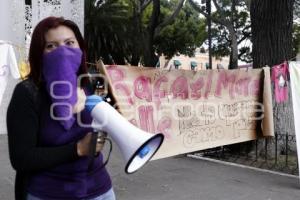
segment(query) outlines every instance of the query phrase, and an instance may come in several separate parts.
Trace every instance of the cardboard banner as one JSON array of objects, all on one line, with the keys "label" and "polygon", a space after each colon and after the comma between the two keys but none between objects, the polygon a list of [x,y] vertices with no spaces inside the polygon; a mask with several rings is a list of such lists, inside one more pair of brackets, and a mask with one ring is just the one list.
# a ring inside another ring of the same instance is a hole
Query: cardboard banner
[{"label": "cardboard banner", "polygon": [[262,101],[264,108],[264,116],[262,122],[262,133],[264,137],[274,137],[275,135],[273,114],[272,95],[271,82],[270,71],[270,67],[267,66],[262,68],[263,70],[264,75],[263,80],[263,86],[261,87],[262,93]]},{"label": "cardboard banner", "polygon": [[257,139],[258,133],[263,133],[264,136],[274,136],[270,77],[270,69],[229,70],[203,70],[199,71],[177,70],[164,70],[152,68],[148,68],[121,66],[105,66],[102,71],[107,77],[112,95],[120,112],[126,118],[132,123],[142,129],[148,132],[155,133],[159,132],[165,134],[165,141],[154,159],[162,158],[195,151],[236,143]]},{"label": "cardboard banner", "polygon": [[[300,116],[300,89],[299,91],[300,85],[300,63],[294,62],[290,62],[289,65],[290,76],[290,80],[292,95],[293,108],[294,118],[295,132],[296,138],[297,154],[300,155],[300,122],[299,124]],[[300,156],[298,156],[298,165],[299,167],[300,165]],[[299,176],[300,174],[300,168],[298,167],[299,169]]]}]

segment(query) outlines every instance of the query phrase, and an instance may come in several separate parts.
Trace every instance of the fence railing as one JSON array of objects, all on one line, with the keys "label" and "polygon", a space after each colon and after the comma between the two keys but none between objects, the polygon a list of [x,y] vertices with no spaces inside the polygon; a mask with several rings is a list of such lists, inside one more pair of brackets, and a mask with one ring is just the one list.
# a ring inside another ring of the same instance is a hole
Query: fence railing
[{"label": "fence railing", "polygon": [[296,139],[295,135],[283,134],[275,134],[275,137],[267,138],[262,138],[252,141],[209,149],[194,153],[194,155],[216,159],[250,166],[260,168],[272,170],[295,175],[298,175],[298,163],[297,156]]}]

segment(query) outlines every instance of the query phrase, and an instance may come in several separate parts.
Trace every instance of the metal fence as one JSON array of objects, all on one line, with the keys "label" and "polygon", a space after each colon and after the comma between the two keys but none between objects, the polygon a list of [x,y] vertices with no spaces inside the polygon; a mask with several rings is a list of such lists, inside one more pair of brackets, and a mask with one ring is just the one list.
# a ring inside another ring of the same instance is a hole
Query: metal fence
[{"label": "metal fence", "polygon": [[297,156],[296,139],[295,135],[291,135],[287,134],[275,134],[275,137],[269,138],[263,138],[248,142],[230,145],[209,149],[194,153],[194,155],[198,156],[207,157],[219,160],[240,164],[254,167],[272,170],[295,175],[298,175],[298,163]]}]

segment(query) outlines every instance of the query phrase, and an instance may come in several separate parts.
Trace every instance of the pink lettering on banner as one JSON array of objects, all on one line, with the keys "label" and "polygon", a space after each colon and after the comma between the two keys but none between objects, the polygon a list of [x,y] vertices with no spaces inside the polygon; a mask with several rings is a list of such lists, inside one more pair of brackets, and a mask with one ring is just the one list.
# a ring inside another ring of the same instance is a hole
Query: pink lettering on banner
[{"label": "pink lettering on banner", "polygon": [[149,127],[148,125],[148,128],[150,129],[148,129],[150,133],[155,133],[154,118],[153,119],[154,114],[153,107],[151,106],[147,106],[146,110],[147,114],[147,119]]},{"label": "pink lettering on banner", "polygon": [[246,77],[241,79],[240,78],[237,82],[236,80],[235,87],[235,92],[236,94],[245,96],[245,97],[249,95],[249,86],[251,79],[250,77]]},{"label": "pink lettering on banner", "polygon": [[134,82],[134,92],[135,96],[139,98],[140,99],[144,99],[148,101],[149,102],[153,101],[152,100],[151,82],[151,79],[148,77],[144,76],[140,76],[136,78]]},{"label": "pink lettering on banner", "polygon": [[164,134],[164,135],[167,139],[171,139],[171,133],[170,133],[172,121],[171,120],[169,117],[163,117],[163,118],[159,120],[157,130],[158,132]]},{"label": "pink lettering on banner", "polygon": [[174,98],[181,97],[181,99],[187,99],[188,97],[188,82],[187,78],[183,76],[178,76],[180,77],[177,77],[175,81],[173,83],[171,87],[171,93],[172,93]]},{"label": "pink lettering on banner", "polygon": [[207,99],[210,92],[211,92],[212,80],[213,75],[213,71],[210,70],[208,76],[206,83],[206,87],[204,95],[205,99]]},{"label": "pink lettering on banner", "polygon": [[128,86],[122,83],[115,83],[114,86],[116,90],[120,91],[120,93],[123,93],[129,104],[132,105],[134,104],[134,102],[131,96],[131,92],[129,88],[127,87]]},{"label": "pink lettering on banner", "polygon": [[204,81],[203,77],[199,77],[193,84],[192,82],[190,86],[191,90],[191,98],[195,100],[197,100],[201,98],[201,90],[204,86]]},{"label": "pink lettering on banner", "polygon": [[138,108],[140,123],[140,128],[145,131],[152,133],[154,133],[155,132],[153,116],[153,110],[152,106],[139,106]]},{"label": "pink lettering on banner", "polygon": [[140,124],[140,128],[145,131],[148,131],[147,119],[145,106],[141,106],[139,107],[138,108],[139,118]]},{"label": "pink lettering on banner", "polygon": [[160,90],[160,87],[163,82],[168,82],[168,78],[165,76],[161,76],[160,78],[155,81],[153,91],[153,99],[156,104],[156,108],[159,109],[161,103],[160,99],[165,98],[167,94],[167,91],[165,90]]},{"label": "pink lettering on banner", "polygon": [[124,83],[123,82],[125,75],[124,71],[116,66],[109,66],[107,69],[109,75],[113,84],[113,87],[117,90],[118,90],[127,98],[127,102],[131,105],[135,104],[134,103],[133,99],[131,97],[131,92],[127,85]]},{"label": "pink lettering on banner", "polygon": [[112,82],[114,83],[119,81],[123,81],[125,76],[124,71],[120,68],[119,68],[116,66],[109,66],[108,65],[107,70]]},{"label": "pink lettering on banner", "polygon": [[221,71],[218,76],[217,84],[216,87],[215,96],[220,97],[222,96],[222,87],[224,87],[224,89],[228,89],[226,88],[229,87],[229,95],[231,98],[232,100],[234,97],[234,85],[236,78],[236,74],[229,74],[226,72],[225,71]]},{"label": "pink lettering on banner", "polygon": [[260,80],[255,80],[251,82],[250,87],[250,95],[255,96],[259,96],[260,92]]}]

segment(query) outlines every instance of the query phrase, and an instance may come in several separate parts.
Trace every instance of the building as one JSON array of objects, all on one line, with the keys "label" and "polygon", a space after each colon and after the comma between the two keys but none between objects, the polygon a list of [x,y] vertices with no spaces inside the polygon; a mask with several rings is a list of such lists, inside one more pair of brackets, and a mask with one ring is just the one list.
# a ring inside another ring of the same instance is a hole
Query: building
[{"label": "building", "polygon": [[[175,69],[196,70],[202,70],[207,69],[207,68],[209,64],[209,57],[208,53],[203,53],[197,52],[194,57],[190,57],[183,55],[177,55],[172,58],[168,60],[163,56],[161,56],[159,60],[160,64],[160,68],[169,69]],[[229,64],[229,57],[215,58],[214,56],[212,59],[212,69],[227,69]]]}]

